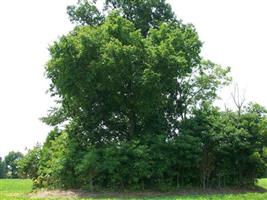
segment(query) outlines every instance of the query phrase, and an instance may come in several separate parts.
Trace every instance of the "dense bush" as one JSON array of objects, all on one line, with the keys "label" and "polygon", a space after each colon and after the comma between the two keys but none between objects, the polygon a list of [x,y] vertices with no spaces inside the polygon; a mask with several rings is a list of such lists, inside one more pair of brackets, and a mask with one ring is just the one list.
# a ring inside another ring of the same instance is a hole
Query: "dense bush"
[{"label": "dense bush", "polygon": [[[44,144],[39,170],[39,176],[35,181],[39,186],[56,188],[59,187],[71,188],[80,187],[92,190],[98,190],[109,189],[117,190],[126,189],[136,190],[151,189],[164,189],[177,188],[185,186],[218,187],[240,185],[250,185],[265,174],[267,157],[266,158],[267,123],[265,110],[256,104],[251,104],[239,117],[237,113],[231,111],[223,112],[209,105],[205,105],[200,109],[193,111],[194,115],[185,121],[178,134],[172,137],[167,138],[165,133],[154,136],[147,134],[129,141],[119,142],[113,142],[99,146],[95,145],[89,145],[85,148],[81,148],[73,137],[72,132],[51,132],[49,141]],[[259,108],[263,110],[255,111],[255,108]],[[56,133],[57,137],[51,137]]]}]

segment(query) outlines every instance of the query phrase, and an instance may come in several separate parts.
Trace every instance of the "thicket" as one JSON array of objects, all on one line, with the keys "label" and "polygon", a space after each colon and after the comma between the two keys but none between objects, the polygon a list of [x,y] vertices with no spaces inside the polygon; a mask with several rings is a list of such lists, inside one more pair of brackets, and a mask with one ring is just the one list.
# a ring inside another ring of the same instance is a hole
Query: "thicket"
[{"label": "thicket", "polygon": [[25,175],[34,178],[35,187],[70,188],[87,188],[92,190],[115,189],[163,189],[188,186],[219,187],[253,184],[257,178],[263,176],[266,170],[267,152],[266,148],[267,136],[267,126],[266,109],[259,105],[250,103],[235,111],[229,110],[223,111],[213,105],[219,89],[230,83],[229,68],[225,68],[204,59],[200,56],[202,44],[193,25],[185,24],[178,20],[165,0],[105,0],[103,11],[99,11],[94,2],[81,1],[75,6],[68,7],[69,18],[78,25],[67,35],[63,36],[49,48],[51,57],[46,66],[46,75],[51,81],[50,94],[57,97],[57,104],[43,121],[56,128],[50,132],[44,145],[34,150],[24,157],[22,170]]}]

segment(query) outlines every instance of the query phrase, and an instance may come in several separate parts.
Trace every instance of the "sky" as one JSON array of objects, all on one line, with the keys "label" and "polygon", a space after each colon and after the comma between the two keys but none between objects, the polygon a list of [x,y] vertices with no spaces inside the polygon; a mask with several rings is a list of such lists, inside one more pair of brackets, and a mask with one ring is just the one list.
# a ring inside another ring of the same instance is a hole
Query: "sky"
[{"label": "sky", "polygon": [[[25,148],[32,148],[37,142],[43,143],[50,129],[38,119],[46,115],[47,111],[54,103],[46,92],[49,87],[49,82],[44,75],[44,67],[49,58],[48,48],[50,44],[64,34],[68,33],[73,27],[66,13],[66,6],[75,3],[75,0],[15,0],[11,1],[0,0],[0,125],[0,156],[5,156],[10,150],[25,152]],[[266,89],[267,83],[267,58],[266,54],[267,42],[267,28],[266,24],[267,14],[267,0],[168,0],[177,16],[185,22],[194,24],[203,43],[202,53],[203,57],[223,66],[230,66],[232,70],[233,83],[239,85],[240,91],[245,93],[246,101],[255,101],[267,107]],[[222,100],[218,103],[222,106],[225,102],[229,106],[232,102],[230,94],[233,90],[233,84],[221,92]]]}]

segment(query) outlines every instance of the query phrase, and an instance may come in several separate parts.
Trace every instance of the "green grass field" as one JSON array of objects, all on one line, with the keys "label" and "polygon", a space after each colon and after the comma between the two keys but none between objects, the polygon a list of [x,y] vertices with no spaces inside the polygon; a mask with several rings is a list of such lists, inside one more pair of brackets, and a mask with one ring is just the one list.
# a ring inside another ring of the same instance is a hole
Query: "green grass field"
[{"label": "green grass field", "polygon": [[[0,199],[3,200],[18,200],[35,199],[37,200],[37,198],[30,198],[29,195],[30,191],[31,193],[32,184],[31,180],[0,180]],[[238,194],[216,195],[205,195],[183,196],[179,196],[153,197],[131,198],[126,198],[129,199],[151,199],[158,200],[163,199],[168,200],[166,199],[187,200],[220,200],[218,199],[227,200],[225,199],[234,200],[267,200],[267,192],[263,192],[265,193],[252,193]],[[258,186],[262,188],[267,189],[267,179],[260,179],[258,182]],[[65,197],[60,199],[71,199]],[[117,198],[108,198],[111,199],[119,199]],[[52,198],[44,198],[47,199],[54,199]],[[83,199],[85,200],[89,200],[88,197],[87,199]],[[96,199],[100,199],[102,198],[98,198]],[[76,198],[71,198],[74,199]]]}]

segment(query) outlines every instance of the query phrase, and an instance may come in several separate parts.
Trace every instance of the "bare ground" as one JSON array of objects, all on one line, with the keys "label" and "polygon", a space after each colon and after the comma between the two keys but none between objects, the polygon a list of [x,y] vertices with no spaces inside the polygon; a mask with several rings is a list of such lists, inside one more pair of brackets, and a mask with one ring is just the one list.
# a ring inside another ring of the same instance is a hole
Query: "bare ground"
[{"label": "bare ground", "polygon": [[103,198],[117,198],[124,199],[138,197],[148,197],[173,196],[196,195],[204,195],[227,194],[243,194],[251,192],[262,193],[267,192],[267,190],[264,189],[259,187],[252,187],[250,188],[234,188],[212,189],[208,189],[204,190],[197,188],[185,189],[181,189],[177,191],[169,192],[157,192],[153,191],[135,192],[101,192],[93,193],[80,190],[47,190],[37,191],[30,194],[31,199],[32,198],[62,198],[66,199],[71,198],[69,199],[78,198],[96,198],[94,199]]}]

